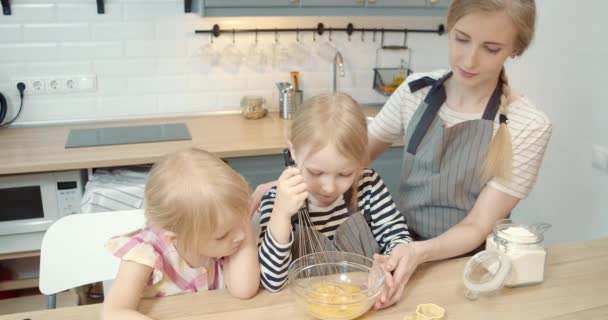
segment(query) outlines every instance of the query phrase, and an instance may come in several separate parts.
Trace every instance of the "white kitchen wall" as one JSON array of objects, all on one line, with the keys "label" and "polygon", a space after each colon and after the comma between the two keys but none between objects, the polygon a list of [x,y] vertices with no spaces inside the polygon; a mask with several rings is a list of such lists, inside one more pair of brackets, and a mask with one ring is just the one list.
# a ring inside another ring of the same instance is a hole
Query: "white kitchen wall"
[{"label": "white kitchen wall", "polygon": [[[289,63],[273,63],[271,46],[275,43],[275,34],[259,34],[258,46],[264,50],[269,62],[265,68],[244,63],[236,65],[221,58],[216,66],[200,50],[211,38],[207,35],[194,35],[195,29],[209,29],[217,22],[223,29],[238,28],[311,28],[322,22],[328,27],[345,27],[349,21],[357,27],[436,28],[443,18],[312,17],[202,18],[197,14],[183,14],[183,0],[138,1],[134,0],[106,0],[106,15],[97,15],[95,1],[55,0],[12,0],[13,16],[0,16],[0,91],[8,96],[11,107],[9,120],[16,111],[19,102],[14,80],[25,77],[93,74],[97,76],[98,88],[97,92],[27,96],[23,112],[16,124],[25,125],[201,113],[238,110],[241,97],[250,94],[262,95],[268,100],[271,110],[277,107],[276,81],[287,81],[291,70],[300,70],[305,97],[330,90],[331,64],[316,54],[318,46],[328,40],[328,32],[314,41],[311,33],[300,33],[300,50],[307,59],[288,59]],[[372,90],[374,59],[380,37],[373,43],[371,32],[361,41],[360,33],[354,34],[349,42],[345,33],[333,32],[332,42],[343,54],[346,65],[346,77],[339,79],[338,90],[350,93],[362,103],[384,102],[386,98]],[[426,70],[446,66],[445,38],[435,34],[409,34],[408,45],[413,48],[412,65],[415,70]],[[381,66],[397,67],[406,53],[379,52]],[[236,34],[235,44],[246,57],[254,41],[254,35]],[[214,52],[221,55],[233,38],[223,33],[213,44]],[[296,34],[280,33],[278,41],[283,48],[291,48],[296,41]],[[402,43],[401,35],[387,36],[388,44]]]},{"label": "white kitchen wall", "polygon": [[591,167],[591,152],[593,144],[608,147],[608,92],[604,76],[608,70],[608,43],[604,39],[603,32],[608,26],[605,14],[608,10],[608,2],[588,0],[573,1],[561,0],[538,0],[538,21],[536,38],[528,53],[509,66],[510,74],[514,87],[531,98],[551,118],[553,125],[553,137],[548,148],[538,184],[529,198],[521,203],[515,211],[515,218],[524,221],[547,221],[554,225],[546,234],[549,243],[608,236],[608,173]]},{"label": "white kitchen wall", "polygon": [[[242,64],[238,70],[228,65],[209,66],[198,50],[210,41],[207,35],[194,35],[194,29],[207,29],[217,22],[224,28],[311,27],[322,21],[327,26],[342,27],[352,21],[356,26],[434,28],[441,20],[433,18],[381,18],[367,17],[345,18],[206,18],[184,14],[182,0],[128,1],[107,1],[107,15],[97,15],[94,2],[23,0],[13,2],[14,16],[0,16],[0,91],[8,95],[13,114],[17,96],[10,79],[21,76],[47,76],[96,73],[99,83],[98,91],[93,93],[28,96],[19,124],[23,125],[62,122],[237,110],[240,98],[247,94],[263,94],[276,109],[276,92],[274,81],[288,81],[288,71],[300,69],[305,96],[329,90],[330,64],[315,54],[317,44],[327,41],[328,34],[313,43],[310,34],[300,34],[301,40],[310,52],[311,61],[295,66],[270,66],[261,71]],[[608,10],[608,1],[537,0],[538,18],[536,39],[528,52],[507,67],[514,88],[532,99],[551,119],[554,125],[553,135],[535,190],[515,210],[514,217],[520,221],[547,221],[555,226],[547,232],[548,243],[608,236],[608,174],[591,167],[591,147],[596,144],[608,147],[608,94],[603,77],[608,69],[608,45],[599,31],[608,28],[608,22],[603,16]],[[344,53],[348,75],[339,81],[339,89],[350,93],[362,102],[381,102],[386,99],[371,89],[375,54],[378,43],[370,42],[372,35],[366,34],[363,44],[358,33],[349,42],[343,34],[333,33],[333,43]],[[429,34],[411,34],[407,42],[413,49],[413,70],[423,71],[446,66],[446,38]],[[236,45],[245,53],[253,42],[253,35],[236,35]],[[274,34],[259,35],[259,44],[268,51],[274,40]],[[219,52],[232,41],[230,35],[223,35],[213,43]],[[397,65],[400,57],[382,53],[384,66]],[[279,43],[287,46],[294,42],[296,35],[280,34]]]}]

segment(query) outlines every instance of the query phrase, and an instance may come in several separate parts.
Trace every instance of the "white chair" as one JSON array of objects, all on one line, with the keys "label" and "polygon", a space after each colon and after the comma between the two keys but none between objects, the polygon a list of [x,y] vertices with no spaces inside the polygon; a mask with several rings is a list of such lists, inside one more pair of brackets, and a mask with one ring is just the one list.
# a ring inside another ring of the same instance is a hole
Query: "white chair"
[{"label": "white chair", "polygon": [[48,308],[56,308],[56,293],[87,284],[114,279],[120,263],[120,259],[116,258],[104,247],[104,243],[113,236],[124,234],[142,228],[145,224],[143,210],[129,210],[97,213],[77,214],[64,217],[52,224],[43,237],[41,249],[39,287],[41,292],[48,296]]}]

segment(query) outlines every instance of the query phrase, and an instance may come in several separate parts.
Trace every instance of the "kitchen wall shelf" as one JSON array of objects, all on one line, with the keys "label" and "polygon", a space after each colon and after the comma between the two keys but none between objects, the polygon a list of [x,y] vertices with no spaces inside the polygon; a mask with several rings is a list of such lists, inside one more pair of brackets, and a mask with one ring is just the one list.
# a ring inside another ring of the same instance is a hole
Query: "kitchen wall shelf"
[{"label": "kitchen wall shelf", "polygon": [[443,24],[441,24],[435,29],[410,29],[406,28],[400,29],[386,28],[355,28],[353,24],[349,23],[346,28],[326,28],[323,23],[319,23],[316,28],[285,28],[263,29],[221,29],[219,25],[215,24],[210,30],[195,30],[195,34],[210,34],[217,38],[222,34],[228,33],[233,35],[237,33],[275,33],[293,32],[297,33],[304,32],[312,32],[321,35],[326,32],[345,32],[350,36],[355,32],[366,32],[379,33],[382,35],[386,33],[402,33],[406,34],[411,33],[434,33],[441,35],[446,32]]}]

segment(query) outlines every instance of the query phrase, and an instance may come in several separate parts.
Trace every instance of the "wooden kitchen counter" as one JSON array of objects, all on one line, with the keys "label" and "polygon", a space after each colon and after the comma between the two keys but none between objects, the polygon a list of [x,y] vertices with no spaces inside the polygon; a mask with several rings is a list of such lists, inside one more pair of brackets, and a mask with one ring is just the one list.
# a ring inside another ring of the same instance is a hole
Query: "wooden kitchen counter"
[{"label": "wooden kitchen counter", "polygon": [[[246,120],[239,114],[208,115],[195,117],[165,118],[105,123],[36,127],[11,128],[0,130],[0,175],[106,167],[154,163],[165,154],[188,147],[197,147],[210,151],[223,158],[279,154],[285,145],[285,132],[291,121],[281,119],[277,113],[269,113],[267,117],[257,120]],[[70,129],[79,128],[95,128],[157,124],[181,123],[186,123],[193,140],[87,147],[66,149],[65,146]],[[362,108],[369,117],[374,115],[380,110],[376,108]]]},{"label": "wooden kitchen counter", "polygon": [[[389,309],[370,312],[360,319],[391,319],[400,320],[415,310],[417,303],[437,303],[447,310],[447,320],[507,320],[519,319],[532,320],[536,319],[559,320],[575,319],[579,320],[608,319],[608,238],[557,245],[549,248],[544,282],[539,285],[503,290],[497,295],[470,301],[465,298],[462,277],[463,268],[468,258],[455,259],[421,266],[407,286],[401,302]],[[232,298],[223,290],[180,295],[143,301],[140,306],[141,311],[155,319],[192,320],[215,319],[229,320],[310,319],[295,309],[289,288],[275,294],[263,291],[251,300],[242,301]],[[85,306],[0,316],[0,320],[21,320],[27,318],[34,320],[64,320],[99,319],[100,305]]]}]

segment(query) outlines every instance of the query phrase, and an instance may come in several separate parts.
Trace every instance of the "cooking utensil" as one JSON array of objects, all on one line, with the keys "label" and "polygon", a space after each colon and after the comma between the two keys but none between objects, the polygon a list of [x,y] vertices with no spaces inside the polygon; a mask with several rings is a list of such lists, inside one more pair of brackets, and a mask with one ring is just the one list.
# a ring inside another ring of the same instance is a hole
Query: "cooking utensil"
[{"label": "cooking utensil", "polygon": [[285,82],[280,82],[276,84],[279,91],[279,111],[281,119],[292,119],[295,112],[298,106],[301,105],[303,98],[303,92],[300,90],[295,90],[293,85],[289,83]]},{"label": "cooking utensil", "polygon": [[293,71],[291,72],[290,73],[291,83],[293,88],[295,92],[299,91],[300,81],[300,75],[298,71]]}]

